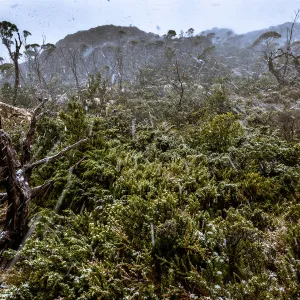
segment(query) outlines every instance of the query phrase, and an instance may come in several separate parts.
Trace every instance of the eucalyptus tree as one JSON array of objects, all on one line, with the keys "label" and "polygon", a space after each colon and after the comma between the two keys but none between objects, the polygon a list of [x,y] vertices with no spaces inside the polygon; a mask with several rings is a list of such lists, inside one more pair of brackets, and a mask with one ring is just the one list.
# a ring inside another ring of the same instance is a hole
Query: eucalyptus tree
[{"label": "eucalyptus tree", "polygon": [[87,45],[83,44],[78,45],[75,43],[71,43],[69,44],[68,44],[64,47],[60,49],[60,53],[66,66],[68,67],[71,72],[73,76],[75,81],[76,89],[78,96],[80,99],[81,91],[81,81],[82,77],[86,75],[86,72],[84,72],[84,62],[83,58],[82,53],[87,50]]},{"label": "eucalyptus tree", "polygon": [[36,43],[32,44],[27,44],[25,47],[25,55],[27,59],[27,63],[28,67],[30,73],[34,73],[33,74],[41,88],[45,88],[47,85],[44,74],[45,69],[47,66],[47,62],[50,57],[55,49],[55,45],[54,45],[50,43],[46,43],[44,38],[43,42],[41,45]]},{"label": "eucalyptus tree", "polygon": [[294,83],[299,80],[300,72],[300,68],[299,41],[294,41],[294,31],[295,25],[300,17],[300,9],[295,14],[295,16],[291,26],[287,29],[286,34],[286,39],[283,46],[281,46],[274,44],[274,40],[282,38],[280,34],[274,31],[269,31],[264,33],[257,38],[251,46],[252,48],[261,46],[260,47],[267,64],[270,72],[276,79],[280,87],[281,86],[286,86]]},{"label": "eucalyptus tree", "polygon": [[10,58],[13,64],[14,70],[14,90],[12,102],[15,106],[18,95],[18,91],[20,79],[19,59],[20,59],[22,55],[21,50],[22,50],[22,46],[26,43],[26,39],[31,33],[25,30],[20,34],[18,27],[14,24],[7,21],[2,21],[0,24],[0,37],[2,41],[8,52]]},{"label": "eucalyptus tree", "polygon": [[167,39],[171,39],[176,37],[177,34],[175,30],[169,30],[166,36]]}]

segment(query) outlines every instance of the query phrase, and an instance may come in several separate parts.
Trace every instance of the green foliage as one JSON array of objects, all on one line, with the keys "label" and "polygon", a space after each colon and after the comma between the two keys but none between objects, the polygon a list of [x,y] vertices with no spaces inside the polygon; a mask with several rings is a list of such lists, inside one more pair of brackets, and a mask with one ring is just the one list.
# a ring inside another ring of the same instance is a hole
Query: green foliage
[{"label": "green foliage", "polygon": [[234,146],[238,143],[239,139],[241,139],[243,135],[243,129],[241,125],[235,120],[235,116],[231,113],[222,114],[215,116],[212,120],[205,123],[202,127],[200,131],[200,140],[208,150],[212,151],[221,152],[228,150],[229,147]]},{"label": "green foliage", "polygon": [[221,84],[214,84],[213,86],[212,93],[209,94],[206,99],[205,102],[206,109],[208,114],[225,114],[231,111],[231,107],[228,96],[227,92]]},{"label": "green foliage", "polygon": [[270,32],[266,32],[259,36],[253,43],[251,47],[254,47],[258,45],[263,41],[274,39],[282,38],[280,37],[282,36],[278,33],[274,31],[268,31]]},{"label": "green foliage", "polygon": [[202,59],[202,60],[206,59],[208,55],[212,53],[215,49],[215,46],[211,46],[206,48],[202,51],[202,53],[198,55],[198,59]]},{"label": "green foliage", "polygon": [[7,21],[4,21],[0,22],[0,34],[2,41],[2,42],[6,47],[10,49],[11,45],[15,43],[11,40],[13,37],[14,33],[18,33],[19,32],[18,27],[14,24]]},{"label": "green foliage", "polygon": [[[89,106],[92,108],[98,107],[103,108],[104,104],[106,104],[106,102],[108,94],[108,79],[103,78],[103,77],[99,71],[96,75],[89,75],[89,77],[87,85],[87,89],[83,96],[89,102]],[[95,98],[98,98],[100,101],[100,103],[95,103]]]},{"label": "green foliage", "polygon": [[167,34],[167,38],[171,39],[175,37],[177,34],[175,30],[169,30]]},{"label": "green foliage", "polygon": [[7,63],[3,63],[5,64],[0,65],[0,72],[6,74],[10,72],[13,68],[13,64]]},{"label": "green foliage", "polygon": [[68,102],[66,111],[59,114],[59,116],[63,123],[65,127],[65,131],[67,135],[71,142],[75,142],[82,138],[86,137],[88,133],[87,131],[88,129],[88,124],[86,118],[86,113],[84,109],[79,103],[74,100]]},{"label": "green foliage", "polygon": [[[249,120],[246,104],[233,98],[224,87],[227,82],[223,80],[210,88],[211,93],[203,101],[193,102],[188,98],[179,112],[175,105],[176,99],[157,100],[153,94],[145,100],[142,92],[136,99],[116,102],[105,114],[96,115],[86,110],[77,101],[70,101],[64,111],[59,113],[59,118],[45,117],[39,121],[37,129],[37,145],[34,149],[37,159],[53,153],[71,143],[88,136],[88,142],[60,160],[37,169],[33,175],[33,183],[40,184],[46,180],[54,180],[53,187],[47,197],[36,199],[32,207],[32,235],[23,248],[17,252],[17,261],[12,269],[3,273],[1,278],[3,299],[253,299],[296,299],[300,297],[299,241],[300,149],[297,133],[292,139],[284,139],[280,130],[267,134],[272,126]],[[103,77],[91,77],[87,99],[102,95]],[[154,74],[144,68],[140,76],[145,78]],[[16,253],[12,251],[6,254],[12,256]]]},{"label": "green foliage", "polygon": [[7,82],[6,83],[5,82],[1,88],[1,99],[2,97],[1,101],[5,103],[11,103],[13,95],[13,89],[11,85]]},{"label": "green foliage", "polygon": [[[34,174],[34,179],[37,183],[48,178],[54,179],[54,186],[48,199],[40,199],[34,202],[34,212],[38,211],[36,228],[25,246],[19,253],[18,262],[10,272],[4,274],[2,279],[7,285],[5,291],[7,299],[53,299],[57,298],[76,299],[121,299],[125,298],[156,299],[179,299],[201,297],[238,299],[242,298],[293,299],[299,297],[299,208],[296,202],[300,193],[299,176],[300,151],[298,143],[290,143],[275,136],[252,135],[245,131],[232,113],[216,110],[199,115],[200,120],[180,128],[165,122],[152,127],[145,124],[137,126],[134,135],[130,135],[131,116],[137,108],[129,105],[117,106],[119,111],[106,117],[87,116],[85,110],[73,100],[57,121],[47,117],[40,122],[38,128],[38,145],[45,153],[55,146],[58,139],[64,144],[86,136],[90,127],[90,140],[87,145],[65,159],[61,159],[55,165],[43,167]],[[58,202],[60,215],[49,212],[45,208],[57,207]],[[216,92],[209,101],[224,99],[221,93]],[[70,169],[84,155],[84,159],[70,173]]]},{"label": "green foliage", "polygon": [[41,118],[37,125],[37,138],[35,148],[40,149],[38,158],[42,158],[45,157],[50,150],[54,147],[63,136],[63,132],[64,128],[63,124],[60,122],[58,122],[52,118],[48,116],[44,116],[46,117]]}]

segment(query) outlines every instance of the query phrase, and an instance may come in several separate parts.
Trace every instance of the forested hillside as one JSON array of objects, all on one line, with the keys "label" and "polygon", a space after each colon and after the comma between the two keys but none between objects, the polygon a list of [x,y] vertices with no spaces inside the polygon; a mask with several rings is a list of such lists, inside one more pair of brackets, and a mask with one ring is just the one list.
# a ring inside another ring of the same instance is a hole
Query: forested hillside
[{"label": "forested hillside", "polygon": [[294,22],[240,36],[227,29],[215,29],[196,34],[192,28],[178,34],[172,29],[164,36],[144,32],[134,27],[105,26],[70,35],[56,44],[33,44],[34,36],[5,21],[0,23],[0,36],[10,55],[10,60],[1,63],[0,121],[0,223],[2,231],[0,238],[1,269],[0,275],[0,299],[300,299],[300,78],[300,39],[297,13]]}]

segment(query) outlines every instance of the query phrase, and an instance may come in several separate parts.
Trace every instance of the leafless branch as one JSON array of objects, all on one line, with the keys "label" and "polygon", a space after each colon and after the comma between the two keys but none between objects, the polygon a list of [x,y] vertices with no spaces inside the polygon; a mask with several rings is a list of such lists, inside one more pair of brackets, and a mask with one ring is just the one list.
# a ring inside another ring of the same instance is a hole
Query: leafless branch
[{"label": "leafless branch", "polygon": [[89,140],[87,139],[82,139],[75,143],[69,146],[68,146],[61,151],[55,155],[44,158],[38,161],[31,164],[28,164],[24,166],[24,170],[26,171],[34,169],[36,167],[46,163],[51,162],[61,157],[67,152],[85,142]]},{"label": "leafless branch", "polygon": [[54,182],[53,180],[51,181],[45,182],[45,183],[39,186],[35,187],[31,189],[31,198],[36,198],[34,197],[40,196],[44,194],[46,194],[50,187],[51,188],[53,186]]},{"label": "leafless branch", "polygon": [[34,141],[34,137],[36,129],[36,125],[39,118],[39,116],[38,114],[40,110],[47,100],[48,99],[43,99],[39,105],[34,109],[31,119],[30,126],[25,139],[23,142],[22,147],[21,164],[24,165],[29,163],[31,158],[30,151],[32,145]]}]

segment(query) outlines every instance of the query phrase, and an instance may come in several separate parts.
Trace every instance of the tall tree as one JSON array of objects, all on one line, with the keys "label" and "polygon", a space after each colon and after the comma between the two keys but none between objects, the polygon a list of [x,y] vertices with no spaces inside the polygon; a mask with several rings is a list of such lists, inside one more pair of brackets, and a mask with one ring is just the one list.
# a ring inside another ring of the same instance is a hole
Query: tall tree
[{"label": "tall tree", "polygon": [[300,70],[300,62],[299,47],[299,43],[293,41],[294,28],[296,23],[300,16],[300,9],[295,14],[291,27],[287,29],[286,36],[286,40],[283,46],[276,46],[273,41],[282,37],[278,32],[271,31],[263,33],[258,39],[256,39],[252,45],[252,48],[258,46],[262,47],[262,51],[265,59],[267,62],[269,71],[273,74],[277,81],[280,86],[284,86],[292,84],[297,80],[299,80]]},{"label": "tall tree", "polygon": [[167,39],[171,39],[176,37],[177,34],[175,30],[169,30],[166,36]]},{"label": "tall tree", "polygon": [[41,45],[34,43],[36,44],[27,44],[25,47],[25,55],[27,59],[27,63],[28,67],[30,73],[33,73],[38,83],[39,87],[43,89],[47,87],[47,82],[46,84],[45,78],[43,74],[46,66],[47,61],[55,49],[55,45],[50,43],[46,43],[45,39],[44,37],[43,42]]},{"label": "tall tree", "polygon": [[78,76],[78,56],[79,48],[75,49],[70,47],[66,47],[63,51],[63,49],[61,49],[61,53],[64,58],[66,63],[69,67],[74,77],[77,91],[79,93],[80,88]]},{"label": "tall tree", "polygon": [[7,21],[2,21],[0,24],[0,37],[4,45],[8,51],[9,57],[12,61],[14,66],[14,71],[15,75],[14,84],[13,105],[15,106],[18,95],[18,91],[20,78],[19,61],[20,57],[22,56],[21,51],[23,45],[26,41],[26,38],[32,34],[28,31],[24,30],[22,34],[20,34],[18,27],[14,24]]}]

